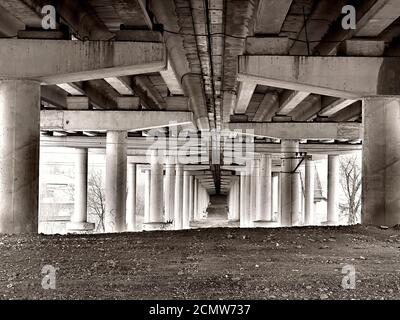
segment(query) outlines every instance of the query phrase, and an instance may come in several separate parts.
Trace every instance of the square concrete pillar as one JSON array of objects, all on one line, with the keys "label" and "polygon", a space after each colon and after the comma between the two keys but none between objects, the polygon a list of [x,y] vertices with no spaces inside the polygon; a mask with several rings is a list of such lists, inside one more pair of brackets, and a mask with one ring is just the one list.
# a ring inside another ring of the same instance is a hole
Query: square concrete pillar
[{"label": "square concrete pillar", "polygon": [[364,129],[363,152],[362,187],[362,224],[380,226],[392,226],[400,224],[400,111],[400,97],[368,97],[363,100],[363,117]]},{"label": "square concrete pillar", "polygon": [[38,228],[39,151],[40,141],[40,82],[17,80],[0,80],[0,233],[14,234],[29,233],[38,233]]}]

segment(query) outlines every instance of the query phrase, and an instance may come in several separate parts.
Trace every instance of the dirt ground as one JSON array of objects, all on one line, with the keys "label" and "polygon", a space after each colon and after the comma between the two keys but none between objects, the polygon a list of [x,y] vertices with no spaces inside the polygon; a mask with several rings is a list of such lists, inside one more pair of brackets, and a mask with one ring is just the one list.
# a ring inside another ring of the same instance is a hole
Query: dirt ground
[{"label": "dirt ground", "polygon": [[[400,299],[400,231],[395,229],[383,230],[379,228],[355,226],[347,227],[273,229],[205,229],[176,232],[163,232],[74,236],[0,236],[0,299],[6,299]],[[44,290],[41,285],[43,276],[41,272],[44,265],[51,265],[57,268],[55,290]],[[343,275],[342,268],[346,265],[354,265],[356,272],[356,290],[345,290],[341,287]]]}]

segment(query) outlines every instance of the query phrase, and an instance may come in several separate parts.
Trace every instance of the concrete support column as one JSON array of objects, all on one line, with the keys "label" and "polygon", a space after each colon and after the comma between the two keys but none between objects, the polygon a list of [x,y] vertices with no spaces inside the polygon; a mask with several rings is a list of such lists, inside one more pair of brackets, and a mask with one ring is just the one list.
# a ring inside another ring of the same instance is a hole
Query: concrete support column
[{"label": "concrete support column", "polygon": [[127,149],[126,144],[127,132],[115,131],[107,131],[106,148],[106,219],[105,226],[106,232],[122,232],[126,230],[126,204],[127,196],[126,192],[127,176]]},{"label": "concrete support column", "polygon": [[299,142],[296,140],[282,140],[282,151],[283,155],[281,179],[281,222],[282,226],[294,226],[299,225],[300,221],[300,177],[299,172],[294,171],[300,160],[295,157],[299,150]]},{"label": "concrete support column", "polygon": [[246,171],[241,171],[240,180],[240,227],[242,228],[246,226],[245,222],[246,216],[246,200],[247,202],[246,195]]},{"label": "concrete support column", "polygon": [[230,217],[232,221],[240,221],[240,180],[238,179],[234,181],[233,185],[232,194],[231,192],[232,200],[232,212],[231,217]]},{"label": "concrete support column", "polygon": [[174,226],[175,230],[179,230],[183,229],[183,170],[184,172],[183,167],[181,164],[176,164],[175,169],[176,174],[175,181],[175,191],[174,212]]},{"label": "concrete support column", "polygon": [[245,203],[244,208],[245,209],[244,220],[243,226],[246,228],[250,227],[251,215],[251,170],[251,163],[248,163],[246,167],[245,176],[245,186],[244,190],[245,196],[244,194],[245,199]]},{"label": "concrete support column", "polygon": [[391,227],[400,223],[400,128],[399,124],[400,116],[400,98],[396,97],[369,97],[364,99],[363,104],[363,118],[364,128],[362,182],[362,223],[368,225],[383,226],[387,226]]},{"label": "concrete support column", "polygon": [[159,230],[164,227],[163,206],[163,163],[156,150],[154,150],[151,155],[150,164],[151,164],[150,183],[150,204],[149,221],[145,223],[144,228],[146,230]]},{"label": "concrete support column", "polygon": [[257,184],[257,210],[256,221],[272,221],[272,186],[271,188],[272,180],[272,160],[271,155],[262,155],[260,160],[260,164],[259,173]]},{"label": "concrete support column", "polygon": [[135,163],[128,163],[127,176],[127,192],[128,190],[127,199],[127,212],[126,216],[127,226],[127,231],[136,231],[137,227],[136,228],[137,223],[136,214],[137,216],[136,207],[137,203],[136,202],[136,195],[137,185],[136,181],[137,171],[137,167]]},{"label": "concrete support column", "polygon": [[150,192],[151,186],[150,188],[151,182],[151,171],[149,170],[145,170],[145,174],[144,193],[144,217],[143,224],[149,223],[150,221]]},{"label": "concrete support column", "polygon": [[165,188],[164,192],[165,200],[165,219],[168,223],[168,221],[173,221],[174,219],[174,206],[175,200],[174,202],[175,194],[175,162],[174,157],[168,157],[166,162],[165,179]]},{"label": "concrete support column", "polygon": [[40,82],[17,80],[0,80],[0,233],[14,234],[27,233],[38,233],[39,158],[40,132]]},{"label": "concrete support column", "polygon": [[310,159],[307,159],[305,163],[305,207],[304,224],[307,225],[312,225],[315,223],[314,218],[314,192],[315,166],[314,162]]},{"label": "concrete support column", "polygon": [[254,226],[254,222],[257,218],[257,198],[259,197],[258,190],[259,172],[259,168],[260,160],[256,159],[251,161],[251,165],[250,186],[250,209],[249,222],[248,227],[253,227]]},{"label": "concrete support column", "polygon": [[189,179],[190,179],[189,182],[189,225],[190,227],[190,223],[194,221],[194,176],[191,175]]},{"label": "concrete support column", "polygon": [[182,208],[183,216],[183,227],[184,229],[188,229],[190,224],[189,222],[190,218],[190,211],[189,213],[190,205],[190,172],[186,171],[184,171],[183,180],[183,210]]},{"label": "concrete support column", "polygon": [[206,212],[207,206],[206,192],[205,188],[201,185],[200,186],[200,212],[199,212],[201,217],[203,217],[205,212]]},{"label": "concrete support column", "polygon": [[194,221],[198,220],[198,181],[195,177],[194,179],[194,184],[193,201],[193,209]]},{"label": "concrete support column", "polygon": [[74,211],[69,222],[66,227],[68,232],[81,232],[90,231],[94,230],[95,224],[87,222],[87,199],[88,177],[88,149],[76,149],[75,162],[75,177],[74,200]]},{"label": "concrete support column", "polygon": [[339,220],[338,194],[339,174],[339,155],[328,155],[328,191],[327,214],[327,224],[333,225],[338,224]]},{"label": "concrete support column", "polygon": [[271,188],[272,196],[272,220],[276,222],[279,215],[279,189],[280,191],[279,184],[279,174],[277,173],[273,173],[272,176],[272,184]]}]

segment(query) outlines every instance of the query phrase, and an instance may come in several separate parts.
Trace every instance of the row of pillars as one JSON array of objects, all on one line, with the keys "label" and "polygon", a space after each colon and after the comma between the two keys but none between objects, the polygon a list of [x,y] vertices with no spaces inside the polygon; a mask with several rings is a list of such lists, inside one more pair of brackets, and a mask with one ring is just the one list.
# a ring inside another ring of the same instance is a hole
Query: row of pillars
[{"label": "row of pillars", "polygon": [[[175,230],[190,228],[190,223],[201,216],[207,209],[209,200],[207,192],[197,179],[188,171],[184,171],[184,166],[174,164],[173,157],[169,157],[164,171],[164,165],[157,153],[152,153],[151,158],[151,168],[144,171],[145,176],[144,197],[144,230],[159,230],[164,229],[173,224]],[[126,150],[126,133],[109,131],[107,135],[106,154],[106,181],[105,196],[106,200],[105,209],[106,213],[104,225],[106,232],[113,232],[134,231],[138,230],[137,223],[137,173],[138,165],[134,163],[127,163]],[[94,224],[87,222],[88,154],[88,149],[78,149],[76,153],[75,172],[75,207],[70,223],[66,224],[68,232],[86,232],[94,229]]]},{"label": "row of pillars", "polygon": [[[40,145],[40,83],[36,81],[22,80],[2,80],[0,82],[0,233],[38,233],[39,151]],[[400,116],[400,98],[395,96],[363,97],[363,169],[362,222],[366,224],[391,226],[400,223],[400,127],[398,123]],[[107,210],[115,216],[112,220],[114,230],[124,230],[124,216],[126,204],[126,174],[127,170],[125,133],[110,131],[107,135]],[[299,181],[293,170],[293,162],[287,156],[281,178],[281,219],[283,224],[292,225],[299,221],[297,210]],[[251,199],[255,194],[250,192],[255,187],[254,179],[247,178],[240,182],[244,190],[244,203],[239,203],[240,216],[252,214],[255,203],[254,199],[247,205],[247,199]],[[188,205],[183,203],[183,175],[182,168],[176,168],[176,178],[178,182],[175,190],[182,191],[174,197],[182,198],[182,202],[174,200],[175,207],[182,208]],[[297,145],[286,141],[287,154],[292,154]],[[331,187],[330,208],[337,193]],[[313,218],[310,212],[312,206],[308,205],[308,211],[305,215],[305,220]],[[328,211],[328,220],[337,220],[334,212]],[[155,200],[160,191],[160,186],[151,197]],[[331,159],[331,165],[337,167],[337,160]],[[157,210],[153,209],[150,214],[152,218]],[[156,177],[152,182],[157,183]],[[160,208],[158,202],[155,207]],[[182,225],[184,220],[182,215]]]},{"label": "row of pillars", "polygon": [[[299,142],[290,140],[282,142],[283,159],[281,173],[272,172],[272,155],[262,155],[260,159],[251,160],[248,164],[246,170],[242,171],[239,179],[233,179],[228,197],[229,219],[240,222],[240,227],[271,226],[291,226],[312,225],[316,223],[314,209],[314,183],[315,165],[312,159],[305,159],[305,167],[304,190],[302,188],[300,173],[298,166],[301,160],[297,155],[299,151]],[[339,169],[339,155],[328,155],[328,189],[327,220],[322,224],[334,225],[339,223],[338,195]],[[275,217],[274,212],[281,213]],[[302,199],[304,193],[304,204]]]}]

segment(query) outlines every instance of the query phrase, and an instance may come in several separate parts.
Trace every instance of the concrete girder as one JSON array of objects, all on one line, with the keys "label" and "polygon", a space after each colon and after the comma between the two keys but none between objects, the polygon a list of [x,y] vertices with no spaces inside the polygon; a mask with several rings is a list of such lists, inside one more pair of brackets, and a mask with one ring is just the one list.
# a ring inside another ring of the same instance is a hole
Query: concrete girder
[{"label": "concrete girder", "polygon": [[84,96],[85,94],[84,90],[82,89],[77,85],[73,83],[64,83],[60,84],[57,84],[58,87],[62,89],[70,95],[73,96]]},{"label": "concrete girder", "polygon": [[257,15],[254,33],[257,34],[279,34],[288,12],[290,7],[292,3],[292,0],[260,0],[257,12]]},{"label": "concrete girder", "polygon": [[330,120],[339,122],[348,121],[355,118],[360,118],[362,114],[362,103],[361,101],[357,101],[357,102],[329,117]]},{"label": "concrete girder", "polygon": [[230,123],[228,126],[230,130],[241,130],[244,134],[265,137],[270,137],[284,139],[359,139],[362,135],[362,125],[358,123],[309,123],[311,122],[305,123],[290,122],[282,123],[252,123]]},{"label": "concrete girder", "polygon": [[301,103],[310,95],[310,92],[298,91],[296,91],[292,92],[288,91],[283,94],[285,95],[283,96],[281,105],[279,109],[276,113],[278,115],[287,115],[290,113]]},{"label": "concrete girder", "polygon": [[[19,31],[25,29],[25,25],[19,20],[4,8],[0,6],[0,35],[3,35],[7,37],[13,37],[17,35]],[[4,1],[0,1],[0,4],[6,2]]]},{"label": "concrete girder", "polygon": [[279,95],[276,93],[266,93],[263,100],[260,105],[256,113],[253,118],[253,121],[256,122],[271,121],[272,118],[276,113],[279,109]]},{"label": "concrete girder", "polygon": [[203,83],[201,75],[193,74],[189,67],[189,64],[183,47],[182,38],[179,34],[180,31],[177,19],[175,2],[172,0],[166,0],[160,1],[152,0],[148,2],[148,6],[153,13],[159,24],[163,24],[165,28],[172,32],[164,32],[164,40],[165,44],[168,49],[168,58],[172,67],[185,94],[190,100],[190,107],[193,112],[196,123],[200,130],[206,130],[210,129],[210,126],[208,118],[206,101],[203,87]]},{"label": "concrete girder", "polygon": [[317,95],[311,94],[301,103],[289,114],[292,120],[297,121],[307,121],[311,120],[314,115],[318,113],[321,109],[321,96]]},{"label": "concrete girder", "polygon": [[134,77],[132,83],[133,87],[136,94],[143,99],[146,97],[146,100],[151,102],[146,104],[146,108],[156,109],[161,110],[166,110],[166,104],[165,100],[159,93],[151,82],[149,77],[142,75]]},{"label": "concrete girder", "polygon": [[239,60],[239,71],[238,80],[255,82],[259,84],[300,91],[306,91],[318,94],[349,99],[358,99],[364,96],[391,95],[400,95],[400,82],[395,76],[400,65],[400,58],[356,57],[328,57],[294,56],[241,56]]},{"label": "concrete girder", "polygon": [[311,55],[312,51],[318,44],[318,40],[322,38],[329,29],[330,26],[337,20],[341,13],[342,9],[349,2],[346,0],[337,0],[333,1],[329,0],[320,0],[314,3],[313,8],[310,15],[307,16],[307,22],[303,25],[296,38],[298,41],[293,42],[289,52],[290,55],[305,55],[303,54]]},{"label": "concrete girder", "polygon": [[[109,31],[105,24],[100,20],[91,6],[81,1],[59,0],[55,2],[56,10],[62,17],[64,22],[73,30],[77,37],[83,40],[111,40],[115,35]],[[48,0],[41,0],[35,2],[42,2],[41,6],[48,4]]]},{"label": "concrete girder", "polygon": [[314,52],[322,56],[330,55],[334,55],[338,47],[343,41],[351,38],[359,32],[362,34],[380,34],[385,29],[381,29],[388,23],[383,21],[379,23],[374,22],[373,19],[379,15],[382,9],[384,9],[386,5],[391,5],[392,2],[397,0],[365,0],[356,5],[357,19],[357,27],[355,30],[351,29],[343,29],[340,19],[335,23],[333,23],[331,27],[322,39],[320,43],[315,47]]},{"label": "concrete girder", "polygon": [[171,65],[170,59],[169,61],[168,59],[167,66],[167,67],[165,71],[161,71],[160,74],[167,86],[172,95],[183,95],[184,93],[181,85]]},{"label": "concrete girder", "polygon": [[192,123],[192,112],[162,112],[140,111],[79,111],[59,110],[55,111],[51,110],[43,110],[41,113],[41,128],[44,130],[64,130],[87,131],[138,131],[148,129],[165,127],[188,124]]},{"label": "concrete girder", "polygon": [[51,105],[64,109],[68,108],[67,107],[67,95],[65,91],[61,89],[56,86],[41,86],[41,100],[51,104]]},{"label": "concrete girder", "polygon": [[320,116],[330,117],[342,110],[346,108],[356,102],[357,100],[344,99],[338,98],[340,99],[337,99],[331,103],[323,107],[323,109],[317,114]]},{"label": "concrete girder", "polygon": [[357,30],[356,36],[361,37],[377,37],[388,27],[400,16],[400,9],[399,4],[397,0],[390,0],[386,1],[379,1],[370,9],[371,13],[367,23]]},{"label": "concrete girder", "polygon": [[[99,150],[105,148],[106,144],[105,137],[78,137],[74,136],[58,137],[41,136],[41,147],[58,147],[81,148],[89,148]],[[300,152],[305,152],[309,154],[344,154],[359,151],[362,149],[362,145],[342,144],[310,143],[306,144],[300,144],[299,147]],[[144,155],[154,142],[154,140],[140,137],[133,138],[129,137],[127,141],[128,154]],[[263,153],[270,154],[281,154],[281,148],[280,144],[275,143],[255,143],[254,149],[255,155]],[[186,140],[179,140],[158,138],[157,142],[163,142],[157,146],[160,147],[165,146],[165,150],[171,150],[173,144],[178,148],[186,144]],[[235,170],[228,166],[223,166],[220,170]],[[200,145],[200,148],[205,148],[206,146]],[[238,146],[243,150],[245,146]]]},{"label": "concrete girder", "polygon": [[121,95],[134,95],[134,93],[130,85],[131,84],[126,82],[124,77],[112,77],[110,78],[105,78],[104,80],[112,87]]},{"label": "concrete girder", "polygon": [[164,70],[166,66],[166,58],[165,45],[158,43],[137,43],[92,41],[86,42],[58,40],[26,40],[0,39],[0,78],[15,78],[37,80],[47,84],[58,84],[119,76],[158,72]]},{"label": "concrete girder", "polygon": [[[34,1],[30,0],[29,1],[13,0],[0,0],[0,5],[4,8],[16,18],[27,26],[36,28],[40,28],[42,21],[42,17]],[[50,3],[45,3],[48,4]]]},{"label": "concrete girder", "polygon": [[246,111],[252,98],[254,92],[257,86],[257,83],[248,81],[246,82],[241,82],[239,86],[239,88],[236,105],[235,112],[235,113],[239,114],[243,114],[247,112]]}]

